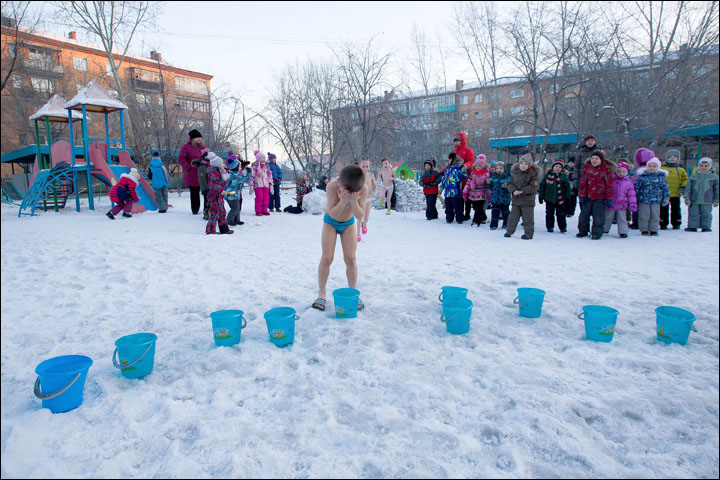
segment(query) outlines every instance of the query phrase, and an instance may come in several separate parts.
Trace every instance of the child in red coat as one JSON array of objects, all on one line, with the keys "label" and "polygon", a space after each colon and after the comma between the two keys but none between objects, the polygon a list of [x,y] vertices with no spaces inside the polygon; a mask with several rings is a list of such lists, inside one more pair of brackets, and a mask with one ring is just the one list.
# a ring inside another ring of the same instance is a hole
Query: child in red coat
[{"label": "child in red coat", "polygon": [[110,197],[111,201],[117,204],[106,213],[107,217],[113,220],[118,213],[124,209],[122,217],[132,217],[131,211],[134,203],[139,202],[139,198],[136,192],[136,188],[139,182],[140,174],[136,168],[132,168],[128,174],[122,174],[118,183],[111,188],[110,193]]},{"label": "child in red coat", "polygon": [[[613,182],[612,176],[615,167],[614,163],[606,159],[603,150],[595,150],[586,162],[579,185],[578,197],[581,209],[579,220],[577,237],[586,237],[591,232],[592,240],[599,240],[604,233],[605,219],[605,208],[612,208]],[[590,219],[592,215],[592,229],[590,229]]]}]

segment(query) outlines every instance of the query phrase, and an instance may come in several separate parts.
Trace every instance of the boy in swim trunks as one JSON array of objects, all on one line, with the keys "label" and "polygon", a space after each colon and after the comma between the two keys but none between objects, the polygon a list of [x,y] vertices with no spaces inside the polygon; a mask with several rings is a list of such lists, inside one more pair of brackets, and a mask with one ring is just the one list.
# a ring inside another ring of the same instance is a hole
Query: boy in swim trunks
[{"label": "boy in swim trunks", "polygon": [[[367,226],[371,210],[372,202],[377,196],[378,192],[378,188],[376,180],[373,174],[369,171],[370,167],[370,160],[367,158],[363,158],[360,163],[360,166],[365,173],[365,183],[367,195],[364,208],[364,216],[358,219],[361,223],[361,229],[362,235],[367,235]],[[361,232],[357,232],[357,238],[359,243],[362,239]]]},{"label": "boy in swim trunks", "polygon": [[393,191],[393,181],[396,177],[394,172],[390,164],[390,160],[386,158],[383,158],[381,163],[383,167],[379,173],[379,178],[382,183],[380,191],[380,199],[384,198],[386,202],[386,209],[387,207],[386,216],[391,214],[390,208]]},{"label": "boy in swim trunks", "polygon": [[[356,288],[358,275],[356,256],[357,243],[355,223],[355,217],[363,218],[367,191],[364,171],[357,165],[348,165],[342,169],[338,178],[330,182],[327,186],[327,209],[323,221],[323,227],[321,236],[322,254],[318,269],[318,287],[319,295],[311,307],[321,310],[325,310],[326,298],[326,286],[331,265],[333,261],[338,233],[340,236],[349,288]],[[365,306],[358,298],[358,310],[362,310]]]}]

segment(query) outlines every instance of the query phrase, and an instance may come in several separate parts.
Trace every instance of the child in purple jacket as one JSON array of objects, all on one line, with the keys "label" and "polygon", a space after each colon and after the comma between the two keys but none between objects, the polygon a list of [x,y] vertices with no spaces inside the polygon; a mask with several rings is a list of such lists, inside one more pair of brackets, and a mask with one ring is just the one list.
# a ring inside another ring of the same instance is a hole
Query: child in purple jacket
[{"label": "child in purple jacket", "polygon": [[637,200],[633,181],[627,176],[629,169],[628,163],[621,161],[617,164],[613,179],[613,196],[611,206],[606,208],[606,216],[604,228],[604,233],[609,233],[615,218],[617,222],[618,233],[621,238],[627,238],[629,230],[627,214],[628,210],[632,212],[637,212]]}]

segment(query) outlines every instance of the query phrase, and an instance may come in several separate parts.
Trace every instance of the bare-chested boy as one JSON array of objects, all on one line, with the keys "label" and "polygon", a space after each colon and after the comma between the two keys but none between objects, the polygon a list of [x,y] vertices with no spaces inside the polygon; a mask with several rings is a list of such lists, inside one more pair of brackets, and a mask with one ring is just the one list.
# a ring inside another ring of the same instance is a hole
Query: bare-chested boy
[{"label": "bare-chested boy", "polygon": [[[361,218],[364,214],[364,209],[367,193],[364,171],[357,165],[348,165],[342,169],[338,178],[330,182],[327,186],[327,209],[324,217],[321,238],[322,254],[318,269],[318,287],[319,295],[311,307],[321,310],[325,310],[326,298],[326,288],[330,267],[333,262],[337,237],[339,233],[346,267],[346,274],[349,288],[356,288],[358,276],[358,270],[356,260],[357,238],[356,239],[355,217]],[[358,310],[362,310],[365,306],[358,298]]]},{"label": "bare-chested boy", "polygon": [[384,198],[386,201],[386,209],[387,207],[386,215],[391,215],[391,199],[393,192],[393,181],[396,177],[394,171],[391,167],[390,160],[384,157],[381,162],[382,168],[379,173],[379,178],[382,184],[380,192],[380,198]]},{"label": "bare-chested boy", "polygon": [[[365,174],[365,184],[367,195],[364,207],[364,216],[358,219],[361,223],[361,229],[362,235],[367,235],[367,226],[372,208],[372,201],[378,196],[378,186],[374,175],[369,171],[370,167],[370,160],[367,158],[363,158],[360,163],[360,166],[363,170]],[[362,240],[361,232],[357,232],[357,238],[358,242]]]}]

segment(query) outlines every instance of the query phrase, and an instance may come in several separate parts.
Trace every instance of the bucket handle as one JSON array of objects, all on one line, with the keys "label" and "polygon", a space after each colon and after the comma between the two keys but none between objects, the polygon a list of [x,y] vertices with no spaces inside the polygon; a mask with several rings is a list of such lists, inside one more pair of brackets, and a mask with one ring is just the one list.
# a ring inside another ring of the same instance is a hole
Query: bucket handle
[{"label": "bucket handle", "polygon": [[241,330],[245,328],[247,326],[247,322],[244,317],[245,316],[242,316],[240,317],[242,321],[241,326]]},{"label": "bucket handle", "polygon": [[40,389],[41,388],[40,381],[40,377],[38,376],[35,383],[34,388],[34,392],[35,396],[43,400],[48,400],[53,399],[57,397],[62,394],[70,388],[78,379],[81,376],[82,372],[78,372],[68,385],[56,392],[51,394],[43,394]]},{"label": "bucket handle", "polygon": [[444,293],[442,290],[438,296],[438,301],[442,303],[443,299],[443,293]]},{"label": "bucket handle", "polygon": [[514,304],[520,304],[518,303],[526,302],[533,298],[540,296],[538,295],[533,295],[526,298],[521,301],[519,299],[519,295],[518,297],[517,295],[513,301]]},{"label": "bucket handle", "polygon": [[147,348],[139,358],[125,366],[121,365],[117,360],[117,356],[118,350],[116,346],[112,359],[113,361],[113,365],[117,368],[124,370],[129,368],[140,362],[149,351],[152,346],[153,346],[153,342],[150,342]]},{"label": "bucket handle", "polygon": [[585,311],[582,312],[578,314],[577,315],[578,318],[582,320],[584,320]]},{"label": "bucket handle", "polygon": [[446,319],[445,320],[444,315],[445,314],[441,313],[441,319],[440,317],[441,322],[448,322],[454,318],[456,316],[462,312],[458,311]]}]

